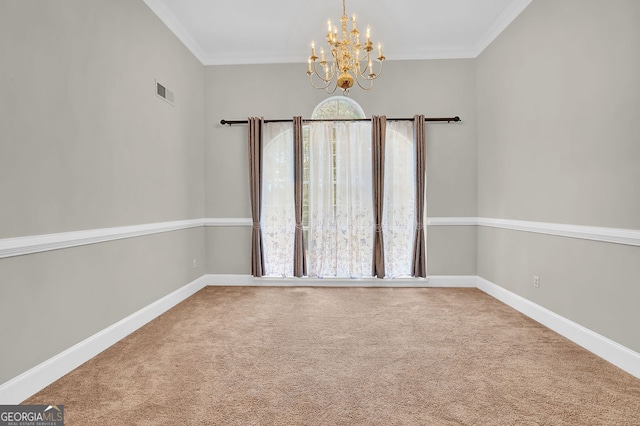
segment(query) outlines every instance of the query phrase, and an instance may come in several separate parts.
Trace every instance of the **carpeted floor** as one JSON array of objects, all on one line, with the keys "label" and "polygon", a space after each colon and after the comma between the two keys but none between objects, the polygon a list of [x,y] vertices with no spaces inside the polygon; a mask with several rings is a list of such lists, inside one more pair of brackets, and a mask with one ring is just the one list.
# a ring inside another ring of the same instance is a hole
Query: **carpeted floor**
[{"label": "carpeted floor", "polygon": [[640,425],[640,381],[476,289],[448,289],[207,287],[24,402],[35,404],[64,404],[66,425],[547,425]]}]

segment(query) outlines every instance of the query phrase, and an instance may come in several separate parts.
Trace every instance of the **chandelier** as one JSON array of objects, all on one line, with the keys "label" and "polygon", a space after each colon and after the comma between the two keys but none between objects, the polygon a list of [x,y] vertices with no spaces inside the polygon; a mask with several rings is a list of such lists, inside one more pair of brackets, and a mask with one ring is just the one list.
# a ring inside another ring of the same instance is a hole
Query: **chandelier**
[{"label": "chandelier", "polygon": [[377,74],[373,69],[372,57],[373,45],[370,36],[370,28],[367,26],[366,38],[363,45],[360,40],[360,33],[357,27],[355,13],[352,18],[352,30],[348,32],[347,27],[348,17],[346,13],[345,0],[343,0],[343,14],[341,18],[341,34],[339,39],[337,27],[328,20],[328,31],[326,35],[326,39],[330,49],[331,56],[329,61],[325,60],[324,48],[320,50],[320,58],[316,55],[315,42],[311,43],[311,54],[308,59],[308,65],[307,74],[313,87],[317,89],[325,89],[329,93],[333,93],[339,86],[346,95],[355,82],[364,90],[370,90],[373,86],[373,80],[377,78],[382,71],[382,62],[387,58],[383,57],[381,44],[378,42],[378,56],[376,60],[380,63]]}]

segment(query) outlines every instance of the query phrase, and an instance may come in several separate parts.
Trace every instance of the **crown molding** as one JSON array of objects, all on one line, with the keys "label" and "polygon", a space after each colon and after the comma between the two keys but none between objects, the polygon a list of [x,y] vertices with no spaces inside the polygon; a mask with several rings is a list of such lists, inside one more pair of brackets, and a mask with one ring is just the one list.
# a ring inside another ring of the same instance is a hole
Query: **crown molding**
[{"label": "crown molding", "polygon": [[[275,55],[267,54],[263,51],[255,52],[225,52],[213,54],[207,53],[162,0],[144,0],[144,2],[160,19],[201,63],[206,66],[271,64],[294,63],[306,64],[307,56],[305,52],[282,55]],[[420,51],[396,54],[388,57],[390,61],[403,60],[458,59],[470,59],[475,58],[500,35],[523,10],[530,4],[532,0],[514,0],[498,17],[484,34],[475,44],[437,47],[433,46],[424,46]]]},{"label": "crown molding", "polygon": [[[263,51],[258,52],[227,52],[213,55],[209,54],[205,54],[198,58],[206,66],[245,65],[270,64],[303,64],[306,71],[307,61],[307,57],[305,51],[299,54],[283,55],[268,55]],[[449,46],[447,47],[426,47],[417,52],[402,53],[390,55],[386,61],[422,60],[439,59],[468,59],[477,57],[476,48],[461,46]]]},{"label": "crown molding", "polygon": [[143,0],[146,5],[152,10],[169,29],[202,64],[207,65],[203,59],[205,56],[201,47],[179,21],[173,12],[167,7],[163,1],[159,0]]},{"label": "crown molding", "polygon": [[499,16],[489,28],[483,37],[480,38],[473,49],[474,52],[473,57],[477,57],[502,33],[520,14],[531,2],[533,0],[515,0],[507,6],[507,8]]}]

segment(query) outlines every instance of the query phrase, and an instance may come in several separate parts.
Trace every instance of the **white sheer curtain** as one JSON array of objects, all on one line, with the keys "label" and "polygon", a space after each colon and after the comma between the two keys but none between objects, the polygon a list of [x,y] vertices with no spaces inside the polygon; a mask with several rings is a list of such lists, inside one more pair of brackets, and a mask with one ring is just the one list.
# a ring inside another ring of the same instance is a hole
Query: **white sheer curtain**
[{"label": "white sheer curtain", "polygon": [[[309,159],[307,253],[308,277],[370,277],[372,269],[374,227],[372,181],[371,122],[344,122],[324,121],[310,123],[309,128]],[[295,222],[293,128],[291,123],[264,123],[262,214],[261,223],[265,264],[264,276],[293,276]],[[412,121],[388,121],[386,133],[383,225],[386,278],[411,276],[415,217],[415,160]]]},{"label": "white sheer curtain", "polygon": [[262,214],[261,223],[265,264],[265,276],[293,276],[294,241],[295,223],[293,130],[292,123],[281,123],[273,122],[264,124],[263,132],[264,148],[263,153]]},{"label": "white sheer curtain", "polygon": [[371,122],[315,122],[310,125],[310,177],[309,188],[308,265],[309,277],[349,277],[354,278],[371,276],[373,245],[373,228],[371,154]]},{"label": "white sheer curtain", "polygon": [[309,127],[309,178],[308,193],[309,201],[308,248],[307,253],[308,259],[308,274],[313,277],[324,276],[326,270],[330,269],[335,262],[335,258],[337,245],[335,232],[336,226],[334,211],[335,188],[333,184],[333,122],[312,122]]},{"label": "white sheer curtain", "polygon": [[412,268],[413,242],[415,231],[415,164],[413,142],[413,121],[387,121],[385,160],[385,179],[383,221],[384,251],[386,277],[394,277],[411,276]]}]

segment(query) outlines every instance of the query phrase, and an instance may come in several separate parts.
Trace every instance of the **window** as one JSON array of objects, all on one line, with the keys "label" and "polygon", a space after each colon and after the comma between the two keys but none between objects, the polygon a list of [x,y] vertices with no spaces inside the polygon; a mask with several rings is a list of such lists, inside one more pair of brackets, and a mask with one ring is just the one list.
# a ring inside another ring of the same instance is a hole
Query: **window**
[{"label": "window", "polygon": [[[315,108],[311,117],[313,119],[324,119],[328,120],[339,119],[362,119],[366,118],[365,113],[358,103],[344,96],[334,96],[321,101]],[[303,154],[304,158],[303,175],[303,224],[305,231],[305,248],[308,248],[309,203],[309,175],[310,171],[309,130],[309,125],[303,127]],[[335,186],[336,173],[335,138],[335,128],[331,133],[332,146],[333,184]]]},{"label": "window", "polygon": [[[309,277],[368,277],[372,274],[373,234],[374,228],[372,190],[371,121],[338,121],[342,119],[365,118],[364,110],[354,101],[341,95],[323,100],[313,111],[312,118],[324,120],[310,123],[303,128],[303,226]],[[293,237],[295,229],[292,128],[290,123],[266,123],[264,132],[263,193],[262,222],[266,274],[270,276],[293,276]],[[388,122],[386,135],[385,190],[383,224],[387,277],[410,276],[414,227],[414,166],[411,122]]]},{"label": "window", "polygon": [[366,277],[372,274],[373,233],[374,227],[372,181],[371,123],[366,121],[345,122],[341,121],[312,122],[309,126],[309,169],[308,202],[307,264],[309,276],[316,277]]},{"label": "window", "polygon": [[336,96],[325,99],[317,105],[312,114],[312,119],[354,119],[365,118],[365,113],[358,103],[347,97],[343,96]]}]

